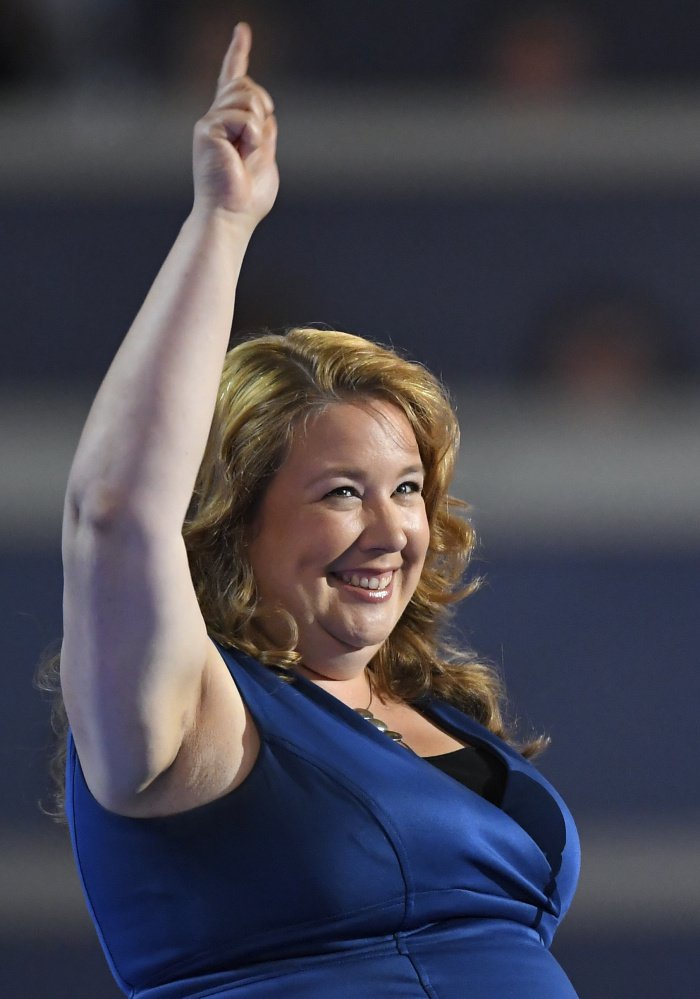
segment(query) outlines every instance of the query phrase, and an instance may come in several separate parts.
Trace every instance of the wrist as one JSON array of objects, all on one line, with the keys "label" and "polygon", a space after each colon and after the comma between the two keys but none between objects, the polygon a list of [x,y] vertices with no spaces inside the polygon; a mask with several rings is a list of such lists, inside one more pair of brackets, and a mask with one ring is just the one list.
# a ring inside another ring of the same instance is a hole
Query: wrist
[{"label": "wrist", "polygon": [[259,221],[244,213],[233,212],[227,209],[200,204],[196,200],[185,223],[186,227],[199,235],[222,239],[230,242],[233,247],[245,249]]}]

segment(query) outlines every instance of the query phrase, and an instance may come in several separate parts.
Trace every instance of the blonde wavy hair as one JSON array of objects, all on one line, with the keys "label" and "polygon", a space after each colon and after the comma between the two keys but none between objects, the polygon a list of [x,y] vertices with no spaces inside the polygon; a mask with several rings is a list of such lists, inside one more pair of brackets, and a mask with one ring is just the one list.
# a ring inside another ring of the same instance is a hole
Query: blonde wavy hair
[{"label": "blonde wavy hair", "polygon": [[425,471],[424,497],[430,530],[429,550],[419,584],[398,624],[369,664],[377,691],[412,702],[431,692],[464,708],[497,735],[505,735],[500,705],[502,690],[496,673],[472,654],[449,643],[448,628],[451,606],[476,590],[478,580],[464,581],[476,542],[474,529],[465,515],[467,505],[448,496],[459,443],[459,425],[443,385],[424,367],[372,341],[343,332],[313,328],[293,328],[284,335],[268,334],[240,343],[227,354],[211,431],[183,532],[198,600],[211,635],[225,646],[237,648],[284,672],[301,659],[294,647],[296,631],[291,621],[289,648],[272,648],[261,627],[256,587],[247,551],[260,501],[269,482],[283,463],[299,425],[334,403],[385,400],[403,411],[414,432]]},{"label": "blonde wavy hair", "polygon": [[[264,334],[238,344],[226,356],[212,425],[183,531],[194,586],[209,633],[224,646],[244,651],[293,680],[293,665],[302,659],[296,649],[296,628],[291,620],[288,648],[272,648],[263,631],[255,581],[247,552],[256,514],[265,489],[284,462],[296,431],[304,422],[334,403],[387,401],[403,411],[414,432],[425,471],[424,497],[430,532],[429,549],[418,586],[397,625],[369,664],[376,691],[411,702],[431,693],[460,707],[498,736],[509,739],[502,713],[503,687],[494,669],[450,639],[449,623],[454,604],[475,592],[480,580],[465,578],[477,543],[474,530],[466,515],[466,504],[448,496],[459,444],[459,426],[445,389],[425,367],[367,339],[339,331],[296,327],[284,334]],[[51,768],[55,786],[53,816],[62,812],[67,720],[60,695],[59,656],[54,654],[39,670],[38,686],[55,694],[52,722],[58,741]],[[532,757],[547,741],[538,738],[519,748]]]}]

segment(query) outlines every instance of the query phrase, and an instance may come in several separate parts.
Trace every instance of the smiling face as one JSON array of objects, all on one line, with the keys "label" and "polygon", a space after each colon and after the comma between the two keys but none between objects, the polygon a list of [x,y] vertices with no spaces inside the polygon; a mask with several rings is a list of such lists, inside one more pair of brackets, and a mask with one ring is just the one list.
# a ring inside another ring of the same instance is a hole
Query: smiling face
[{"label": "smiling face", "polygon": [[[263,609],[283,608],[293,616],[299,631],[298,649],[306,667],[326,677],[349,678],[363,669],[394,628],[418,585],[429,542],[429,529],[422,492],[424,473],[414,433],[404,414],[388,402],[373,400],[359,404],[333,403],[296,433],[288,456],[265,493],[255,523],[255,534],[248,551]],[[283,642],[285,629],[269,614],[264,627],[273,640]]]}]

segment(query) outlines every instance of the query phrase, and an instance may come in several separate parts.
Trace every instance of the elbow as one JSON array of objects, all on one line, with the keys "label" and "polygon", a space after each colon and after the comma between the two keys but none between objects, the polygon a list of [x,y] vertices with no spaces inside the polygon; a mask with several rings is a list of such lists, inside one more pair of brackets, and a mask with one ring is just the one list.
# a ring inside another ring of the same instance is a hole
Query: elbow
[{"label": "elbow", "polygon": [[99,532],[109,532],[116,526],[133,516],[129,509],[132,505],[128,501],[126,492],[103,482],[94,482],[86,485],[69,481],[65,499],[65,519],[68,525],[76,526],[88,526]]},{"label": "elbow", "polygon": [[80,489],[68,487],[64,504],[63,535],[64,547],[81,538],[92,538],[94,543],[143,544],[162,533],[165,526],[165,517],[150,503],[132,491],[117,488],[105,483],[92,483],[88,487]]}]

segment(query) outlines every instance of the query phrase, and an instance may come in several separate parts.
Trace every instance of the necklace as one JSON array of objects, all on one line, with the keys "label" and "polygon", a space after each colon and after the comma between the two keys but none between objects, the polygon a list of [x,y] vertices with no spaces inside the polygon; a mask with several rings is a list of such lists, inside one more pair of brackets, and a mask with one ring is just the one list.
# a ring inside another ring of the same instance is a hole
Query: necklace
[{"label": "necklace", "polygon": [[370,670],[366,670],[370,695],[368,704],[366,708],[354,708],[357,714],[393,741],[409,749],[404,742],[402,734],[388,728],[387,724],[381,719],[376,717],[370,710],[373,699],[373,688]]}]

